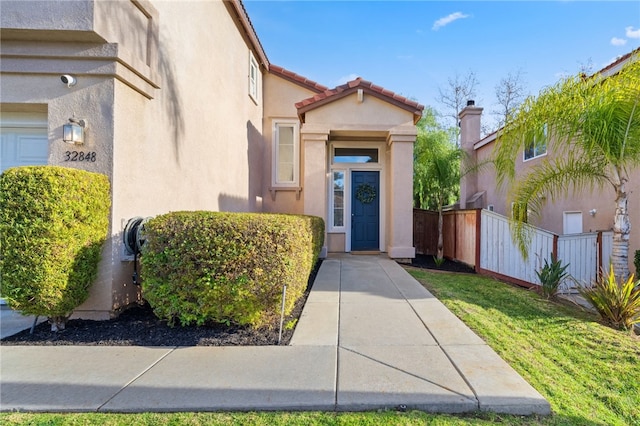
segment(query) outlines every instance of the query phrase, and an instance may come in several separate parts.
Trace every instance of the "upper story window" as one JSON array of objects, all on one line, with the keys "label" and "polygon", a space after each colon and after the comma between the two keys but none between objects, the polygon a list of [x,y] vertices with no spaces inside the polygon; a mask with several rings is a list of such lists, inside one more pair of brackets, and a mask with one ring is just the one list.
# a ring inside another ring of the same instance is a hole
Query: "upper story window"
[{"label": "upper story window", "polygon": [[299,178],[299,148],[298,121],[278,121],[274,123],[273,133],[274,149],[274,154],[273,175],[272,180],[274,186],[298,186]]},{"label": "upper story window", "polygon": [[258,64],[252,52],[250,50],[249,63],[249,94],[254,101],[258,104],[259,95],[259,69]]},{"label": "upper story window", "polygon": [[528,138],[529,141],[525,147],[524,154],[524,159],[525,161],[547,154],[547,125],[545,124],[541,130],[535,132],[530,136]]}]

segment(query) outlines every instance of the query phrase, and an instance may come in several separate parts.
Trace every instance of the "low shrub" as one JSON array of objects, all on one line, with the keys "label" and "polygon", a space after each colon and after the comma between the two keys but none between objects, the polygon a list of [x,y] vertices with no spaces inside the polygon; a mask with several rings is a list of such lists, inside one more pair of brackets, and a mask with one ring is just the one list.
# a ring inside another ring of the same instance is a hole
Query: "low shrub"
[{"label": "low shrub", "polygon": [[558,291],[560,284],[570,275],[565,271],[569,266],[569,264],[562,266],[562,261],[557,259],[555,255],[552,252],[550,256],[551,260],[550,264],[547,259],[544,259],[544,265],[536,274],[541,284],[540,291],[543,296],[548,299],[555,297]]},{"label": "low shrub", "polygon": [[635,273],[636,276],[640,276],[640,250],[636,250],[635,252],[634,259],[634,264],[636,272]]},{"label": "low shrub", "polygon": [[324,233],[323,219],[310,216],[196,211],[169,213],[152,219],[144,225],[147,241],[142,250],[141,269],[143,296],[153,308],[156,315],[174,325],[177,319],[181,325],[195,324],[200,325],[210,322],[243,325],[247,324],[257,328],[268,324],[279,316],[283,286],[287,286],[285,313],[290,313],[296,302],[305,292],[309,276],[322,248]]},{"label": "low shrub", "polygon": [[633,325],[640,323],[640,288],[634,280],[633,274],[625,281],[619,283],[614,273],[613,265],[608,275],[602,274],[593,287],[580,290],[581,295],[595,307],[604,322],[618,329],[632,330]]},{"label": "low shrub", "polygon": [[48,316],[54,331],[63,328],[68,317],[74,309],[86,300],[91,285],[97,274],[101,250],[107,234],[110,204],[110,185],[106,176],[77,169],[49,166],[33,166],[8,169],[0,177],[0,274],[2,281],[2,296],[12,308],[29,315]]}]

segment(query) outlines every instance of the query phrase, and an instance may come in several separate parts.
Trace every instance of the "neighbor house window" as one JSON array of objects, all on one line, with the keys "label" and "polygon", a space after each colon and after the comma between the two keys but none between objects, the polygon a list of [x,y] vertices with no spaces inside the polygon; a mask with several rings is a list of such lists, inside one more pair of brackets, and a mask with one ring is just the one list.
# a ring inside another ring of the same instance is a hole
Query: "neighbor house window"
[{"label": "neighbor house window", "polygon": [[332,227],[344,227],[344,221],[345,203],[344,199],[345,193],[345,171],[333,171],[332,192],[332,200],[333,210]]},{"label": "neighbor house window", "polygon": [[274,124],[274,173],[273,182],[275,186],[297,186],[299,173],[299,150],[298,123],[290,121],[281,121]]},{"label": "neighbor house window", "polygon": [[547,125],[545,124],[541,130],[534,132],[528,136],[528,142],[525,147],[524,154],[524,161],[528,160],[547,154]]},{"label": "neighbor house window", "polygon": [[256,103],[258,102],[258,96],[259,74],[259,69],[258,64],[252,52],[250,52],[249,63],[249,94]]}]

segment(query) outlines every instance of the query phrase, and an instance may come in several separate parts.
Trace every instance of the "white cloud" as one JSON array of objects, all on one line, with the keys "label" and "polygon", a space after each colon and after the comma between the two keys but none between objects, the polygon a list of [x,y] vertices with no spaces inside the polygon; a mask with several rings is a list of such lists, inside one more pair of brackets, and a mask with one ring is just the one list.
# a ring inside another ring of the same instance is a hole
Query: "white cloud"
[{"label": "white cloud", "polygon": [[461,12],[456,12],[444,17],[443,17],[435,21],[433,25],[432,30],[436,31],[445,26],[459,19],[463,19],[468,17],[470,16]]},{"label": "white cloud", "polygon": [[342,77],[338,80],[337,85],[341,85],[345,84],[350,81],[354,80],[359,77],[357,74],[351,73],[353,74],[346,75]]},{"label": "white cloud", "polygon": [[624,46],[627,42],[627,40],[625,39],[620,38],[616,37],[613,37],[610,42],[612,46]]},{"label": "white cloud", "polygon": [[629,26],[625,28],[626,33],[626,37],[631,38],[640,38],[640,28],[635,30],[633,26]]}]

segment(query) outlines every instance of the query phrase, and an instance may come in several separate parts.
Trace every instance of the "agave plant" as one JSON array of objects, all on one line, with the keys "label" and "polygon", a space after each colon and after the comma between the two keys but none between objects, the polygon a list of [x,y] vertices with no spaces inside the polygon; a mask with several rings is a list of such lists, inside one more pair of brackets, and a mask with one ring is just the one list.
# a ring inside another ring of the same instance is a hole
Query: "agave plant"
[{"label": "agave plant", "polygon": [[569,264],[562,266],[562,261],[557,259],[555,255],[551,252],[551,262],[549,263],[547,259],[544,259],[544,265],[540,271],[536,271],[536,274],[541,284],[541,289],[542,295],[548,299],[556,296],[560,284],[570,275],[565,271],[569,266]]},{"label": "agave plant", "polygon": [[633,273],[628,279],[618,282],[614,272],[613,266],[611,265],[609,275],[602,274],[593,287],[580,290],[581,295],[594,306],[604,321],[614,327],[620,329],[631,330],[635,324],[640,324],[640,286],[636,287],[640,282],[635,282]]}]

